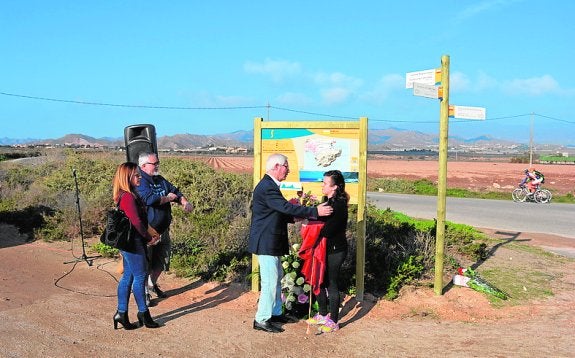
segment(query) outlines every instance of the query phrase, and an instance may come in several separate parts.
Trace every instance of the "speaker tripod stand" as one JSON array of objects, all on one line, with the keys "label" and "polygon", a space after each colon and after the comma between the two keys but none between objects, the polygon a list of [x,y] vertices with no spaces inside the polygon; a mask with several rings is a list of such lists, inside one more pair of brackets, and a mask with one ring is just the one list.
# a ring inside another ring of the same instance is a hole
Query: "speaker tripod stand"
[{"label": "speaker tripod stand", "polygon": [[84,261],[89,265],[87,266],[92,266],[94,258],[102,257],[100,255],[92,256],[87,256],[85,248],[85,242],[83,230],[82,215],[81,216],[80,201],[78,183],[76,172],[76,169],[73,169],[73,175],[75,183],[76,204],[77,210],[80,229],[80,233],[82,250],[82,254],[81,256],[70,261],[64,262],[64,264],[75,263],[79,262]]}]

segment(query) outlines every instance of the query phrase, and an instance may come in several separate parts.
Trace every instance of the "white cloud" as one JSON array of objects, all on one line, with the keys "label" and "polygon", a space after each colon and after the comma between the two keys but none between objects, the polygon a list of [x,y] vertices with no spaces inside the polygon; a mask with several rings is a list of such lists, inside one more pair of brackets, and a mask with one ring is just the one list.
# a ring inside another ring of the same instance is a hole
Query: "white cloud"
[{"label": "white cloud", "polygon": [[483,72],[479,72],[475,78],[472,78],[466,74],[461,72],[456,72],[450,75],[450,93],[479,93],[487,91],[498,91],[506,95],[513,96],[541,96],[550,93],[569,96],[573,94],[573,90],[562,89],[557,81],[550,75],[544,75],[540,77],[536,77],[521,79],[515,79],[503,81],[498,80]]},{"label": "white cloud", "polygon": [[560,93],[561,89],[557,81],[551,75],[542,75],[544,76],[524,79],[516,79],[504,82],[501,86],[502,91],[511,95],[520,95],[539,96],[551,93]]},{"label": "white cloud", "polygon": [[206,92],[198,92],[190,96],[191,100],[191,103],[193,103],[197,106],[204,107],[223,107],[244,106],[253,104],[255,101],[251,98],[240,96],[229,96],[217,95]]},{"label": "white cloud", "polygon": [[268,58],[262,63],[253,62],[249,61],[244,64],[244,71],[251,74],[262,74],[270,77],[275,82],[281,82],[287,78],[296,76],[301,73],[301,67],[299,63],[282,60],[273,60]]},{"label": "white cloud", "polygon": [[450,75],[450,90],[453,92],[471,92],[476,93],[491,89],[496,88],[498,84],[497,80],[487,74],[483,72],[479,72],[475,78],[471,78],[466,74],[462,72],[455,72]]},{"label": "white cloud", "polygon": [[348,100],[363,84],[363,80],[352,76],[349,76],[339,72],[329,73],[319,72],[311,75],[314,83],[320,87],[320,94],[323,102],[330,105],[342,103]]},{"label": "white cloud", "polygon": [[330,105],[335,104],[343,103],[349,98],[351,94],[351,90],[345,88],[339,87],[330,87],[332,88],[322,90],[320,91],[322,99],[325,103]]},{"label": "white cloud", "polygon": [[451,74],[450,75],[449,83],[450,85],[450,91],[457,92],[462,92],[469,91],[472,85],[470,80],[467,75],[461,72],[455,72]]},{"label": "white cloud", "polygon": [[497,86],[497,80],[494,78],[483,72],[480,72],[478,75],[477,81],[474,87],[477,91],[481,91],[493,88]]},{"label": "white cloud", "polygon": [[319,72],[315,74],[314,73],[313,78],[315,83],[321,86],[326,86],[330,87],[335,86],[343,87],[353,89],[355,89],[359,87],[363,84],[363,80],[350,76],[344,74],[339,72],[329,73],[325,73]]},{"label": "white cloud", "polygon": [[523,1],[524,0],[487,0],[474,3],[471,5],[465,8],[460,12],[455,17],[458,22],[470,19],[483,13],[495,9],[499,8],[504,7],[511,4]]},{"label": "white cloud", "polygon": [[283,105],[307,106],[313,103],[313,102],[309,97],[302,93],[287,92],[276,97],[277,101]]},{"label": "white cloud", "polygon": [[[291,85],[307,88],[312,84],[324,103],[329,104],[336,104],[344,102],[350,98],[363,84],[363,80],[340,72],[331,72],[333,73],[305,71],[299,63],[290,61],[266,59],[263,63],[251,62],[245,62],[244,67],[245,73],[258,74],[262,74],[270,77],[276,83],[281,83],[285,85],[289,78]],[[304,95],[296,90],[285,93],[276,97],[278,101],[285,104],[300,105],[310,104],[312,102],[309,95]]]},{"label": "white cloud", "polygon": [[389,74],[384,76],[374,85],[373,89],[365,93],[360,96],[361,99],[366,101],[377,105],[381,105],[389,97],[391,93],[405,90],[405,80],[404,76],[397,74]]}]

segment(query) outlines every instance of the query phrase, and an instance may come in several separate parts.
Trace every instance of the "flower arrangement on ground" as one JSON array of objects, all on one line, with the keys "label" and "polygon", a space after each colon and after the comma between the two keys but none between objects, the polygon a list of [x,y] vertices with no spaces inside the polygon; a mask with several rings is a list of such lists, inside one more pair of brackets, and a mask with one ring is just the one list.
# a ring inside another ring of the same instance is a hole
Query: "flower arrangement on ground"
[{"label": "flower arrangement on ground", "polygon": [[[311,293],[311,286],[306,283],[301,271],[302,265],[302,259],[299,257],[300,243],[295,243],[290,246],[289,254],[283,256],[281,260],[284,273],[281,282],[283,309],[298,317],[307,316],[308,312]],[[321,203],[317,196],[312,194],[311,191],[305,192],[302,190],[297,192],[297,197],[289,200],[289,202],[295,205],[308,206],[316,206]],[[313,303],[314,310],[317,310],[317,303]],[[308,220],[304,220],[301,224],[305,224]]]},{"label": "flower arrangement on ground", "polygon": [[466,282],[466,286],[471,288],[479,292],[495,296],[503,300],[507,300],[508,295],[504,292],[492,285],[488,282],[482,278],[470,267],[466,268],[458,268],[458,273],[470,279]]}]

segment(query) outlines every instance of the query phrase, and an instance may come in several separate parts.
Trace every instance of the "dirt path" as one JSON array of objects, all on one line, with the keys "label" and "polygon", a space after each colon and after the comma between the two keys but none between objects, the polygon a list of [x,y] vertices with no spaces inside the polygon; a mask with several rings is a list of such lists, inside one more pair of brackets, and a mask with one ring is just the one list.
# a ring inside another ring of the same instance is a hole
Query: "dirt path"
[{"label": "dirt path", "polygon": [[[493,308],[484,296],[470,289],[454,287],[441,296],[434,295],[431,289],[421,288],[403,290],[399,299],[393,302],[376,302],[366,299],[362,304],[347,298],[342,311],[342,329],[337,333],[319,335],[307,334],[305,322],[285,325],[286,332],[275,335],[253,330],[251,326],[258,294],[244,291],[238,286],[185,280],[169,275],[162,277],[162,286],[171,295],[151,309],[152,315],[164,326],[156,330],[141,328],[134,331],[113,330],[112,319],[116,303],[117,263],[110,259],[98,258],[91,267],[85,262],[63,264],[81,253],[77,243],[71,252],[71,243],[26,243],[14,227],[0,224],[0,357],[63,357],[84,356],[113,357],[147,355],[166,357],[252,357],[348,356],[359,357],[387,356],[432,357],[490,356],[495,357],[575,357],[573,342],[575,330],[575,263],[547,264],[546,271],[553,279],[553,297],[526,305]],[[485,265],[498,265],[502,262],[533,260],[532,256],[501,247]],[[130,316],[134,321],[136,309],[132,298]]]}]

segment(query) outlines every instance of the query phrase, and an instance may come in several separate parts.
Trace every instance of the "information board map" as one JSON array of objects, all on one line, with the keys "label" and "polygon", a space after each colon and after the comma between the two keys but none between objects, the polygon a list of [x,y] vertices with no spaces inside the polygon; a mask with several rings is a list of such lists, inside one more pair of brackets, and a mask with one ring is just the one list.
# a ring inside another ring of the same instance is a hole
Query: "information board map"
[{"label": "information board map", "polygon": [[[263,158],[267,158],[270,154],[279,153],[286,155],[290,166],[290,172],[281,186],[282,191],[309,191],[321,198],[321,184],[323,180],[323,175],[327,170],[341,170],[346,182],[346,191],[350,194],[352,203],[357,200],[357,184],[359,180],[359,150],[358,129],[352,129],[346,128],[334,129],[276,128],[274,129],[262,129],[261,133]],[[295,193],[286,193],[295,198]],[[261,165],[265,166],[265,159]]]}]

